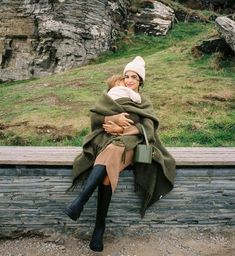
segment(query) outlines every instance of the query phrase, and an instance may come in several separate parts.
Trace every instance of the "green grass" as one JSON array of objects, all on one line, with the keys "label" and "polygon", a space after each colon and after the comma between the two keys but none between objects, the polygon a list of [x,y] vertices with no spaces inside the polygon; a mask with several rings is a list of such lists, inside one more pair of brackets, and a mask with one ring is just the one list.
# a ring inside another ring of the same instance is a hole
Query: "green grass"
[{"label": "green grass", "polygon": [[92,107],[97,98],[106,88],[105,80],[112,74],[121,73],[125,65],[137,55],[143,56],[146,62],[146,81],[142,93],[151,99],[160,122],[159,134],[164,144],[168,146],[235,146],[235,98],[234,94],[235,74],[234,60],[225,60],[216,54],[212,55],[205,55],[196,58],[192,56],[192,48],[203,40],[217,33],[213,24],[205,23],[179,23],[166,36],[156,37],[126,35],[119,44],[119,49],[116,53],[109,52],[105,53],[96,61],[88,65],[55,75],[37,79],[0,84],[0,145],[81,145],[84,137],[89,131],[89,108]]},{"label": "green grass", "polygon": [[133,36],[133,34],[127,35],[118,42],[119,49],[116,53],[110,52],[102,55],[95,63],[103,63],[109,60],[118,59],[126,57],[130,57],[139,53],[145,56],[151,55],[155,53],[169,48],[185,40],[189,42],[192,40],[195,41],[195,37],[196,38],[201,35],[205,35],[205,39],[207,33],[213,33],[213,29],[214,25],[210,24],[202,23],[181,23],[175,25],[174,29],[173,29],[165,36],[156,36],[158,37],[153,36],[139,35]]}]

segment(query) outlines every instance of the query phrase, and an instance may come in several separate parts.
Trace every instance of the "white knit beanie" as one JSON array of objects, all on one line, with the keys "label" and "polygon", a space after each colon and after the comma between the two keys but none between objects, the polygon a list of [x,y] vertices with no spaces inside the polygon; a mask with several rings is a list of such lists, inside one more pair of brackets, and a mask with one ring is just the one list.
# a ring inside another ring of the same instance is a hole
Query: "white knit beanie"
[{"label": "white knit beanie", "polygon": [[138,57],[135,57],[135,59],[127,64],[123,72],[124,76],[127,71],[132,71],[137,73],[143,80],[144,82],[145,78],[145,63],[144,59],[140,56],[136,56]]}]

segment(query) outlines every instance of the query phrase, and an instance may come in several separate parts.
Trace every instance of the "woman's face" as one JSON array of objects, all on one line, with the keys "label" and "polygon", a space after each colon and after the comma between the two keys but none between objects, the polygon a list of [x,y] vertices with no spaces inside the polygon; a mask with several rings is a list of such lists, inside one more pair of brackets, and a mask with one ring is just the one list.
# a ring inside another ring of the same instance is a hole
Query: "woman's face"
[{"label": "woman's face", "polygon": [[137,73],[136,73],[132,71],[127,71],[125,74],[124,80],[125,82],[126,87],[127,87],[137,92],[138,92],[140,83],[140,79]]}]

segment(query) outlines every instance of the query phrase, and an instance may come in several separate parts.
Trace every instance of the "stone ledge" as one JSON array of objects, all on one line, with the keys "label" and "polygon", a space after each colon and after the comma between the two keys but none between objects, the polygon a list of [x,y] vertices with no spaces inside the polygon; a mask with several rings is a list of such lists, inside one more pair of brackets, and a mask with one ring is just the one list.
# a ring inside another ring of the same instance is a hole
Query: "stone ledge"
[{"label": "stone ledge", "polygon": [[[74,158],[83,151],[81,147],[28,147],[0,146],[0,164],[25,165],[41,165],[64,166],[71,166]],[[172,148],[167,148],[176,160],[177,166],[235,166],[235,147],[220,147],[216,148],[208,147],[170,147]]]}]

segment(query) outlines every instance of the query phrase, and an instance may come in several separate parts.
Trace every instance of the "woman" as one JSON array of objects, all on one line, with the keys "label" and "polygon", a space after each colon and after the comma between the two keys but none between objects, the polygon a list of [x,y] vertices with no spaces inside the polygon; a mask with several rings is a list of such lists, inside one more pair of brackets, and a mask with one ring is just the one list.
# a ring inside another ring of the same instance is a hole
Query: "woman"
[{"label": "woman", "polygon": [[[132,101],[126,97],[115,100],[111,99],[107,94],[103,94],[91,110],[91,133],[86,136],[83,146],[83,153],[75,158],[73,166],[73,188],[78,181],[90,172],[82,192],[64,211],[71,219],[76,220],[81,214],[83,207],[98,186],[98,196],[96,222],[92,237],[90,244],[90,248],[94,251],[103,251],[103,236],[105,229],[105,222],[112,194],[117,186],[119,173],[131,164],[134,172],[135,184],[136,191],[142,193],[143,200],[140,212],[143,218],[146,210],[150,205],[169,192],[173,187],[175,175],[175,161],[165,148],[162,145],[157,135],[158,121],[151,104],[148,100],[141,96],[141,103],[137,103]],[[145,61],[138,55],[134,60],[127,64],[123,72],[125,79],[125,85],[137,93],[145,80]],[[144,141],[142,134],[141,124],[143,125],[146,131],[149,143],[154,146],[153,159],[152,164],[133,163],[134,151],[136,146]]]}]

